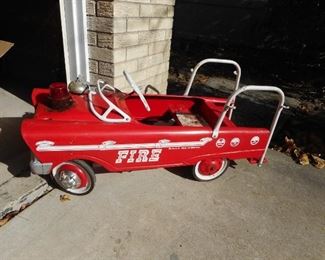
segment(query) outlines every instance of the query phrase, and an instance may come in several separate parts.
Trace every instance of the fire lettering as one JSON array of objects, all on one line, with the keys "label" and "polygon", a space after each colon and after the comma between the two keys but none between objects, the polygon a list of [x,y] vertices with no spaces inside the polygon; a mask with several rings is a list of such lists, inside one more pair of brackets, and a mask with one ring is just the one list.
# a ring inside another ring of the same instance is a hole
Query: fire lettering
[{"label": "fire lettering", "polygon": [[123,159],[126,159],[129,153],[129,150],[126,150],[122,151],[118,151],[118,157],[115,162],[116,163],[122,163]]},{"label": "fire lettering", "polygon": [[157,162],[160,160],[160,156],[162,152],[162,149],[154,149],[150,150],[144,149],[140,149],[142,150],[126,150],[118,151],[117,158],[115,161],[115,163],[119,164],[124,162],[129,163],[151,162]]},{"label": "fire lettering", "polygon": [[160,158],[160,155],[162,151],[162,149],[154,149],[151,151],[151,155],[149,159],[149,162],[158,162]]},{"label": "fire lettering", "polygon": [[133,163],[134,161],[134,155],[136,154],[137,150],[131,150],[130,153],[130,155],[127,161],[127,163]]},{"label": "fire lettering", "polygon": [[148,157],[147,157],[149,153],[149,150],[139,150],[138,153],[138,159],[137,157],[136,162],[146,162],[148,161]]}]

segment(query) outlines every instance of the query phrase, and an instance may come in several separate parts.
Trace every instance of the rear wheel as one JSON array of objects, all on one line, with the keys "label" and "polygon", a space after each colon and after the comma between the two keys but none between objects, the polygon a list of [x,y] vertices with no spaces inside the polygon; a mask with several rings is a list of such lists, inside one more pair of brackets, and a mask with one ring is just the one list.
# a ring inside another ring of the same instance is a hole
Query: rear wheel
[{"label": "rear wheel", "polygon": [[52,171],[52,178],[59,187],[65,191],[72,194],[77,195],[84,195],[92,191],[96,182],[96,178],[93,169],[85,162],[81,160],[70,161],[64,162],[55,167]]},{"label": "rear wheel", "polygon": [[193,176],[196,180],[201,181],[210,181],[219,177],[226,171],[229,165],[229,160],[227,159],[216,159],[212,160],[204,160],[200,161],[194,166],[193,167]]}]

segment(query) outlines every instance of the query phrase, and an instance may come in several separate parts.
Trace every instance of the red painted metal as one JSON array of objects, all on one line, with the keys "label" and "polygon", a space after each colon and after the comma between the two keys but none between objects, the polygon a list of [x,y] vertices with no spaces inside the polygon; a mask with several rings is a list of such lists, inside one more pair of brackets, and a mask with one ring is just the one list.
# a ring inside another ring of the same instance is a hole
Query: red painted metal
[{"label": "red painted metal", "polygon": [[[267,128],[245,127],[240,127],[226,117],[221,127],[218,138],[212,138],[213,128],[222,111],[226,100],[222,98],[164,95],[144,95],[152,111],[147,111],[137,95],[106,91],[105,96],[131,117],[131,121],[126,123],[106,123],[101,121],[92,114],[89,108],[87,94],[79,95],[71,94],[71,105],[63,110],[51,107],[49,101],[54,94],[52,88],[49,89],[34,89],[32,99],[35,110],[34,116],[23,120],[21,131],[24,140],[40,163],[52,163],[52,169],[63,162],[75,160],[87,160],[101,165],[109,171],[125,171],[163,167],[194,165],[199,161],[212,162],[212,168],[218,168],[220,159],[236,160],[245,158],[252,160],[260,160],[270,133]],[[101,114],[106,110],[107,106],[99,96],[95,94],[93,101],[95,109]],[[200,125],[187,125],[180,121],[179,115],[191,115],[200,121]],[[110,118],[120,118],[119,114],[111,111]],[[210,174],[211,170],[202,172]],[[201,167],[205,167],[203,162]]]},{"label": "red painted metal", "polygon": [[206,175],[207,176],[212,175],[217,172],[221,168],[223,164],[222,165],[222,160],[218,159],[216,160],[205,160],[201,162],[199,166],[199,170],[202,175]]}]

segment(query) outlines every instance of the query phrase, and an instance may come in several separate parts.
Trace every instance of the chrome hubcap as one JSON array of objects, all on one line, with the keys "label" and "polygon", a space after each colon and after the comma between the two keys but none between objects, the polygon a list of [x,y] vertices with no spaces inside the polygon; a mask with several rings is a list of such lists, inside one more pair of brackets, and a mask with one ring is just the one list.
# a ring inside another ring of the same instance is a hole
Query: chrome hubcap
[{"label": "chrome hubcap", "polygon": [[74,189],[78,188],[81,184],[81,181],[79,177],[75,172],[69,171],[64,170],[63,172],[62,170],[59,176],[59,180],[63,187],[67,189]]}]

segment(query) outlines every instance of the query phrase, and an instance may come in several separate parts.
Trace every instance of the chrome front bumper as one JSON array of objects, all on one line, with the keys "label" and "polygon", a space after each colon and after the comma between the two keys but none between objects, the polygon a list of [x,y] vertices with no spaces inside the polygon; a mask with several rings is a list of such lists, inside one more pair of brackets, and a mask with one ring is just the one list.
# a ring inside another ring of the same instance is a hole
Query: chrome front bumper
[{"label": "chrome front bumper", "polygon": [[53,163],[42,163],[32,154],[30,163],[30,167],[33,174],[40,175],[45,175],[49,174],[52,168]]}]

